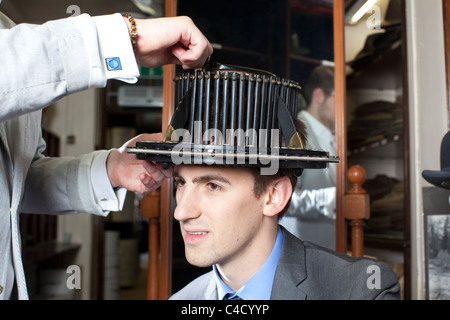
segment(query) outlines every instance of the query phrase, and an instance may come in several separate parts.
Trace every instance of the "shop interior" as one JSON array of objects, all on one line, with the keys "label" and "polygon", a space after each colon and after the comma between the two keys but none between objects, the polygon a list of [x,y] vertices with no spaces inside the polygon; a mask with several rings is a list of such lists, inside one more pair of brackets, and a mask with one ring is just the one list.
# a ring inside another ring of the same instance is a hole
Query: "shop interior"
[{"label": "shop interior", "polygon": [[[398,0],[249,0],[245,1],[171,0],[66,0],[55,2],[50,0],[3,0],[0,9],[17,23],[41,24],[47,21],[84,13],[92,15],[129,12],[136,18],[155,18],[174,15],[188,15],[210,41],[214,49],[212,60],[226,64],[262,69],[303,84],[317,65],[341,66],[336,76],[343,90],[335,89],[341,108],[336,114],[336,137],[341,164],[339,184],[336,191],[341,198],[350,187],[345,175],[351,165],[361,165],[366,173],[364,188],[370,196],[370,218],[364,224],[364,254],[388,262],[400,279],[403,299],[437,299],[432,285],[449,275],[432,275],[427,237],[436,210],[432,203],[437,195],[449,198],[447,193],[426,183],[420,175],[421,170],[439,167],[439,150],[441,139],[448,129],[447,72],[445,52],[448,18],[443,14],[450,10],[441,0],[431,1],[426,11],[420,1]],[[184,257],[184,248],[177,222],[172,216],[175,205],[173,184],[169,181],[158,190],[147,195],[128,193],[123,210],[102,218],[83,213],[71,216],[21,215],[21,228],[24,262],[30,299],[96,300],[165,299],[207,270],[191,266]],[[102,89],[93,89],[64,98],[44,110],[43,126],[48,156],[73,156],[99,149],[117,148],[139,133],[164,132],[173,108],[172,79],[181,69],[172,65],[151,69],[142,68],[138,84],[130,85],[113,79]],[[351,252],[351,229],[343,216],[336,215],[337,251]],[[65,284],[69,265],[80,265],[82,276],[81,290],[68,290]],[[448,204],[438,211],[441,218],[450,213]],[[356,20],[355,13],[369,3],[368,9]],[[426,24],[428,31],[418,32]],[[342,38],[337,37],[339,25]],[[336,17],[343,19],[337,24]]]}]

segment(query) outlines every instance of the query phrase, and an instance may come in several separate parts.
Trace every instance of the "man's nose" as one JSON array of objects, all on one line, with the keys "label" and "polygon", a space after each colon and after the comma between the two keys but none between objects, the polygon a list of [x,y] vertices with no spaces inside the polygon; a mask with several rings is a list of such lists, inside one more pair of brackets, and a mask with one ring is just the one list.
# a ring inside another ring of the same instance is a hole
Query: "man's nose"
[{"label": "man's nose", "polygon": [[197,218],[201,215],[201,211],[199,207],[198,197],[196,196],[195,189],[186,186],[182,192],[177,191],[177,203],[174,214],[174,218],[179,221],[184,221]]}]

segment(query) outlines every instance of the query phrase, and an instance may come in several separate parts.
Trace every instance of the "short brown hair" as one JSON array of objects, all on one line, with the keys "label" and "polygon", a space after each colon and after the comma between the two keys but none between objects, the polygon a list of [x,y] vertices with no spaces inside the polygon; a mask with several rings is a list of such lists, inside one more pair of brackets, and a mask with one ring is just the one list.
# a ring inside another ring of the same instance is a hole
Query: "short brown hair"
[{"label": "short brown hair", "polygon": [[323,90],[326,95],[330,95],[334,90],[334,68],[329,66],[320,65],[313,70],[306,83],[303,89],[304,97],[308,105],[312,102],[312,95],[315,89],[320,88]]},{"label": "short brown hair", "polygon": [[[273,182],[280,178],[285,176],[289,178],[292,186],[293,192],[297,183],[298,177],[301,175],[302,169],[280,168],[275,175],[261,175],[260,168],[249,168],[253,176],[254,180],[254,195],[258,198],[266,191],[268,186]],[[300,137],[303,143],[306,144],[307,137],[307,133],[306,128],[304,124],[299,118],[294,119],[294,123],[296,130],[300,135]],[[290,205],[291,197],[283,210],[278,213],[278,221],[282,218],[288,209]],[[301,170],[299,174],[298,170]]]},{"label": "short brown hair", "polygon": [[[253,190],[254,194],[257,199],[261,197],[264,192],[266,191],[270,184],[280,178],[285,176],[289,178],[292,186],[292,190],[294,190],[297,182],[297,176],[294,169],[286,168],[280,168],[275,175],[261,175],[260,168],[253,167],[249,169],[254,179],[254,186]],[[283,210],[279,212],[277,217],[279,221],[288,209],[290,204],[291,197]]]},{"label": "short brown hair", "polygon": [[[298,178],[301,174],[303,169],[280,168],[275,175],[261,175],[260,168],[249,168],[253,176],[254,180],[254,195],[258,198],[266,191],[268,186],[273,182],[280,178],[285,176],[289,178],[292,186],[292,190],[294,191],[297,183]],[[305,125],[299,118],[295,118],[294,123],[296,130],[300,135],[300,137],[303,143],[306,144],[307,137],[307,133]],[[291,197],[283,210],[278,213],[278,221],[282,218],[287,211],[290,205]]]}]

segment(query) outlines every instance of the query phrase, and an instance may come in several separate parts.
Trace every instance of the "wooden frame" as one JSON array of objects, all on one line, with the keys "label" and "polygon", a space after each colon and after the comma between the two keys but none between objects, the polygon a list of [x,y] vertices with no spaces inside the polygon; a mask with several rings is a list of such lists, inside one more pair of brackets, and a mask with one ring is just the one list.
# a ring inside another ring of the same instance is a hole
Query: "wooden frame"
[{"label": "wooden frame", "polygon": [[[168,179],[161,187],[161,201],[160,228],[160,253],[161,255],[159,267],[160,272],[159,275],[160,280],[159,287],[159,299],[167,300],[171,294],[172,278],[172,216],[173,210],[172,206],[173,194],[173,184],[172,179]],[[162,132],[165,132],[173,113],[174,97],[174,91],[173,80],[175,76],[175,65],[165,65],[163,71],[163,105],[168,107],[163,108],[162,117]],[[165,0],[165,16],[175,16],[177,11],[177,4],[176,0]]]},{"label": "wooden frame", "polygon": [[411,183],[410,180],[410,161],[409,110],[409,98],[408,75],[408,68],[406,34],[406,7],[405,0],[402,0],[402,15],[403,45],[403,94],[403,108],[404,124],[405,124],[403,133],[405,157],[404,164],[404,208],[405,224],[403,249],[404,257],[404,277],[403,298],[407,300],[411,300],[411,228],[410,230],[411,222],[411,213],[410,188]]},{"label": "wooden frame", "polygon": [[346,224],[343,211],[343,201],[346,188],[347,166],[346,111],[346,87],[345,64],[345,49],[344,26],[345,5],[343,0],[335,0],[333,3],[334,27],[334,50],[335,72],[335,118],[340,120],[335,122],[336,154],[341,158],[336,170],[336,251],[344,253],[347,251],[347,237]]}]

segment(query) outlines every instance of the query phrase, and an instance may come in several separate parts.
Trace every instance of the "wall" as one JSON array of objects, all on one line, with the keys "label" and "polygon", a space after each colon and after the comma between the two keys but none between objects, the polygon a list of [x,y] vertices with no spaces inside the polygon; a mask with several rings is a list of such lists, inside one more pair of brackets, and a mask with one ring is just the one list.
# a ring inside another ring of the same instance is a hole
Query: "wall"
[{"label": "wall", "polygon": [[[99,93],[97,89],[93,89],[65,97],[50,107],[45,110],[45,127],[60,137],[61,141],[61,156],[76,156],[90,152],[95,149],[95,141],[97,132],[96,127]],[[66,236],[69,235],[72,242],[82,244],[81,248],[74,263],[81,267],[81,299],[91,299],[92,268],[93,242],[93,216],[86,214],[77,214],[75,215],[58,216],[58,241],[64,241]],[[74,143],[67,143],[71,136],[75,137]]]},{"label": "wall", "polygon": [[448,115],[447,109],[444,46],[442,0],[406,0],[406,7],[408,69],[410,124],[411,188],[411,214],[412,270],[412,299],[421,299],[425,298],[424,229],[422,206],[422,187],[430,185],[422,177],[421,172],[426,169],[435,170],[440,169],[440,145],[442,138],[447,131]]}]

